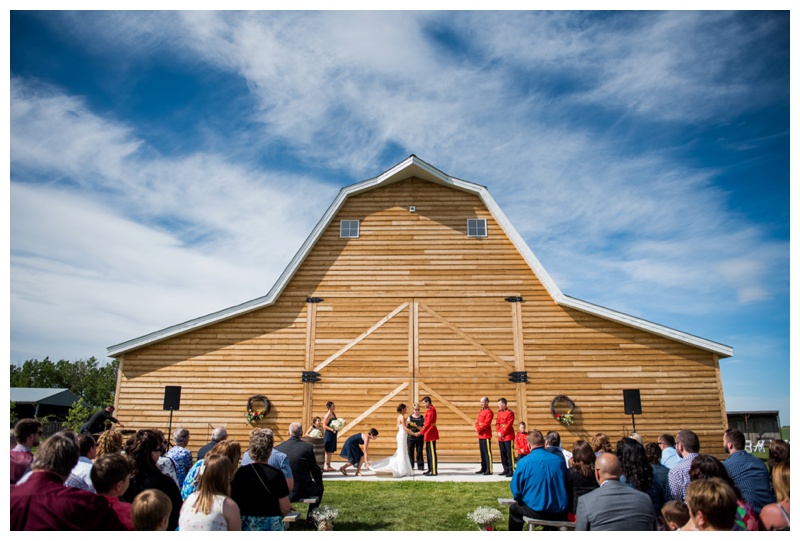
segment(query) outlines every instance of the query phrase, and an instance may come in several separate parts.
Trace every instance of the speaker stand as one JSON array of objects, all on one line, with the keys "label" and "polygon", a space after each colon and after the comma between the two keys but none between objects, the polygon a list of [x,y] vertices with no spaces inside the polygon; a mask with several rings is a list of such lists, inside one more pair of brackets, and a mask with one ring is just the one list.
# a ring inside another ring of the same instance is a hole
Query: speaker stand
[{"label": "speaker stand", "polygon": [[167,441],[170,447],[172,447],[172,445],[170,442],[172,435],[171,427],[172,423],[173,413],[173,408],[170,408],[169,426],[167,436]]},{"label": "speaker stand", "polygon": [[635,414],[631,414],[633,430],[633,433],[636,433],[635,422]]}]

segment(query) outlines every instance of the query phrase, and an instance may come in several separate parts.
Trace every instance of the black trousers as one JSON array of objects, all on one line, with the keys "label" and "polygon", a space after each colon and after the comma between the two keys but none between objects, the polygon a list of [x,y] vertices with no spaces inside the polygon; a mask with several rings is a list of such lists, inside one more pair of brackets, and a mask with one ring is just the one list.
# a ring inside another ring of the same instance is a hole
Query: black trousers
[{"label": "black trousers", "polygon": [[524,526],[524,515],[536,519],[546,520],[563,521],[567,520],[567,511],[556,513],[552,513],[530,509],[527,505],[515,502],[509,507],[509,516],[508,531],[522,531]]},{"label": "black trousers", "polygon": [[478,439],[479,445],[481,461],[480,471],[485,472],[493,472],[492,441],[490,437],[486,439]]},{"label": "black trousers", "polygon": [[[418,470],[424,470],[424,459],[423,455],[424,439],[423,437],[413,438],[407,438],[407,447],[409,459],[413,467],[415,463]],[[416,455],[416,461],[414,460]]]},{"label": "black trousers", "polygon": [[438,475],[438,457],[436,451],[436,441],[426,442],[426,451],[428,462],[428,472],[434,475]]},{"label": "black trousers", "polygon": [[513,473],[515,466],[512,450],[512,441],[499,441],[500,455],[504,473]]}]

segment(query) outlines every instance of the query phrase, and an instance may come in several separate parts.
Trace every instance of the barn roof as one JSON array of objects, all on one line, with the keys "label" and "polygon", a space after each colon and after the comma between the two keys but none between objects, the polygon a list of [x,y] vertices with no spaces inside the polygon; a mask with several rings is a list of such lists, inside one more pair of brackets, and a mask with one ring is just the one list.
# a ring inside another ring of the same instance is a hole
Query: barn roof
[{"label": "barn roof", "polygon": [[80,398],[68,389],[40,388],[32,388],[10,387],[10,401],[19,404],[37,404],[59,406],[71,406]]},{"label": "barn roof", "polygon": [[268,306],[275,302],[344,203],[351,196],[412,177],[418,178],[474,194],[479,197],[556,303],[626,325],[659,335],[715,353],[722,357],[733,356],[733,348],[725,345],[565,295],[552,279],[489,193],[487,187],[449,176],[412,154],[410,157],[376,177],[342,188],[339,193],[271,289],[265,296],[197,318],[109,347],[108,356],[116,357],[135,349],[196,329]]}]

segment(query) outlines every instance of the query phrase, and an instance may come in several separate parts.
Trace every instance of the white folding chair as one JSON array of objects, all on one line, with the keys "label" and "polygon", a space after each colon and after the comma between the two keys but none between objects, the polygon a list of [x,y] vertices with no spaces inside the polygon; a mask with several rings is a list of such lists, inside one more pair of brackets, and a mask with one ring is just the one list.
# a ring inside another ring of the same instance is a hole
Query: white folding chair
[{"label": "white folding chair", "polygon": [[745,443],[745,451],[749,453],[753,452],[752,451],[752,444],[751,440],[746,440]]},{"label": "white folding chair", "polygon": [[753,452],[764,452],[764,441],[762,440],[758,440],[758,441],[753,449]]}]

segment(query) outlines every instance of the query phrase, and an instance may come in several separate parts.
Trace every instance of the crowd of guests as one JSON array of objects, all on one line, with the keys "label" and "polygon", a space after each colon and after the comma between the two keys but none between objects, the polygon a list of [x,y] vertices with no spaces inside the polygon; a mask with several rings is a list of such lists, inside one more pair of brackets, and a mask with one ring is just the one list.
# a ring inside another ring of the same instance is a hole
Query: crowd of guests
[{"label": "crowd of guests", "polygon": [[518,460],[511,481],[511,490],[515,501],[509,511],[509,530],[523,530],[524,517],[546,521],[571,521],[576,530],[625,531],[660,530],[788,530],[790,525],[789,474],[789,443],[776,439],[770,444],[768,464],[744,450],[745,437],[738,429],[729,429],[721,436],[728,456],[724,462],[711,455],[701,454],[699,437],[691,430],[681,430],[676,437],[663,433],[656,442],[645,444],[639,434],[621,438],[613,449],[607,434],[595,434],[591,443],[580,439],[574,443],[571,453],[561,448],[558,432],[550,432],[546,436],[536,429],[527,433],[528,453]]},{"label": "crowd of guests", "polygon": [[275,448],[273,430],[262,428],[250,432],[246,456],[242,456],[242,444],[227,437],[226,429],[219,427],[212,434],[212,441],[201,449],[196,463],[186,446],[190,436],[186,428],[178,428],[172,435],[175,445],[168,450],[168,442],[161,431],[152,429],[139,430],[126,439],[113,428],[97,435],[61,431],[40,442],[43,426],[33,418],[18,421],[13,433],[14,446],[11,451],[11,530],[168,530],[195,531],[284,530],[283,519],[292,509],[291,503],[308,498],[318,498],[309,507],[309,515],[318,506],[324,491],[321,468],[317,462],[312,445],[300,439],[303,433],[300,423],[290,424],[288,439]]},{"label": "crowd of guests", "polygon": [[[170,448],[161,430],[141,429],[126,439],[114,428],[96,435],[61,431],[41,442],[42,424],[34,419],[23,419],[13,428],[11,457],[11,530],[284,530],[283,517],[292,510],[291,503],[316,496],[308,511],[309,518],[324,494],[322,472],[311,445],[301,440],[303,428],[297,421],[289,426],[288,439],[276,447],[271,429],[256,429],[251,432],[245,454],[240,443],[228,437],[224,426],[213,429],[212,440],[198,451],[196,463],[187,447],[191,434],[180,427],[172,435],[175,445]],[[613,446],[608,436],[599,432],[591,441],[577,440],[570,451],[562,448],[559,433],[524,429],[514,436],[519,453],[514,462],[510,486],[515,501],[509,509],[509,530],[522,530],[525,518],[574,522],[575,530],[788,530],[790,525],[790,457],[788,441],[772,440],[767,464],[744,450],[744,435],[737,429],[727,429],[721,437],[728,456],[724,462],[711,455],[701,453],[699,437],[690,430],[681,430],[675,438],[669,433],[646,445],[638,434],[622,438]]]}]

